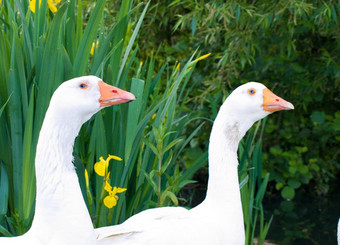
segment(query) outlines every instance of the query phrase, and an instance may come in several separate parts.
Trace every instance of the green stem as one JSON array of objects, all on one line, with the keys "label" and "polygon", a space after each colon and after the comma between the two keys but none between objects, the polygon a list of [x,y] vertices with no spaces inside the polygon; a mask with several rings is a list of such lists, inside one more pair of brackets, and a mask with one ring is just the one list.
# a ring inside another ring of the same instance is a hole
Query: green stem
[{"label": "green stem", "polygon": [[[97,216],[96,227],[99,227],[100,216],[102,208],[104,197],[104,190],[102,187],[101,191],[102,189],[101,194],[101,198],[99,204]],[[104,186],[105,184],[105,179],[104,177],[103,184]]]},{"label": "green stem", "polygon": [[159,152],[158,159],[159,174],[158,177],[158,207],[162,206],[161,205],[160,201],[161,193],[161,152]]}]

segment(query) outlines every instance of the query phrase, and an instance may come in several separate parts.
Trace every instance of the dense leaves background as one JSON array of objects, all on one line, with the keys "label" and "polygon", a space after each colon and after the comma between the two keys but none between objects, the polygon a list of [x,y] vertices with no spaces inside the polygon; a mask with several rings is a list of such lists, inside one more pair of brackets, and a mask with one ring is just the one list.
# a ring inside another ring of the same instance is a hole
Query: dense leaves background
[{"label": "dense leaves background", "polygon": [[[212,56],[198,67],[194,75],[194,88],[190,95],[192,100],[189,108],[206,117],[214,118],[214,112],[210,106],[212,99],[218,106],[232,89],[244,82],[253,80],[262,82],[275,92],[295,105],[294,113],[280,113],[268,119],[264,137],[265,156],[265,171],[271,172],[271,179],[284,198],[294,199],[294,190],[303,186],[320,194],[326,194],[329,188],[328,182],[334,178],[339,169],[340,123],[340,100],[338,95],[340,91],[340,47],[339,43],[340,31],[339,14],[340,5],[338,1],[187,1],[153,1],[139,39],[141,50],[145,58],[161,45],[157,58],[169,60],[187,57],[188,53],[198,48],[205,53],[211,52]],[[207,147],[204,142],[197,147]]]},{"label": "dense leaves background", "polygon": [[[340,38],[340,1],[303,1],[299,0],[285,1],[183,1],[153,1],[140,37],[141,52],[147,58],[157,47],[161,47],[157,58],[172,61],[176,58],[185,59],[188,53],[198,48],[204,53],[213,53],[206,62],[199,64],[193,77],[193,90],[190,94],[191,102],[187,107],[201,117],[214,118],[218,107],[230,91],[242,83],[253,80],[264,83],[275,92],[295,105],[295,111],[287,113],[278,113],[268,117],[263,138],[263,175],[270,172],[270,181],[265,199],[270,214],[275,213],[272,233],[278,235],[268,236],[287,244],[331,243],[335,242],[335,228],[339,213],[336,208],[339,202],[338,183],[340,164]],[[199,137],[195,138],[187,152],[185,160],[194,159],[207,149],[208,134],[211,124],[206,124]],[[192,187],[199,201],[204,192],[204,185]],[[206,177],[206,170],[201,169],[195,177],[202,182]],[[314,217],[313,212],[319,214]]]},{"label": "dense leaves background", "polygon": [[[207,170],[204,166],[210,129],[219,107],[230,92],[240,84],[250,81],[260,81],[277,94],[295,105],[295,111],[274,114],[266,120],[264,130],[258,136],[253,131],[240,148],[247,154],[247,143],[256,138],[255,156],[263,156],[262,177],[270,181],[265,197],[268,203],[279,208],[273,211],[268,207],[269,214],[285,215],[293,219],[283,224],[276,239],[287,245],[301,238],[316,244],[325,244],[325,237],[315,238],[314,234],[322,224],[333,243],[338,213],[317,224],[302,222],[307,209],[296,209],[294,203],[302,203],[306,197],[315,202],[314,209],[322,211],[321,205],[337,205],[337,199],[323,198],[337,191],[336,179],[340,168],[340,48],[340,1],[319,1],[292,0],[288,1],[157,0],[147,1],[143,0],[129,1],[69,1],[53,15],[45,6],[35,15],[28,11],[28,1],[3,0],[0,4],[1,27],[0,60],[0,135],[1,193],[6,193],[0,201],[0,232],[5,235],[24,233],[28,229],[33,213],[34,200],[33,163],[35,145],[41,122],[51,93],[62,81],[78,75],[95,74],[124,88],[142,92],[140,102],[104,112],[93,119],[83,128],[75,145],[76,165],[82,171],[84,165],[89,170],[91,186],[86,193],[94,198],[92,205],[87,203],[97,226],[117,223],[143,209],[155,206],[181,203],[186,206],[194,206],[204,198]],[[129,168],[122,165],[112,166],[112,184],[127,186],[126,197],[121,198],[114,212],[101,207],[102,182],[93,173],[93,165],[97,159],[107,153],[122,155]],[[92,43],[98,40],[100,44],[93,57],[89,55]],[[113,132],[124,143],[118,144],[104,133]],[[195,57],[212,52],[208,58],[197,63]],[[296,223],[298,232],[287,231],[291,223]],[[194,184],[189,180],[196,171],[194,178],[200,182]],[[84,178],[79,170],[80,182],[84,188]],[[157,171],[160,158],[165,164]],[[136,130],[126,130],[126,122]],[[162,176],[161,187],[155,183]],[[29,204],[22,209],[22,202]]]}]

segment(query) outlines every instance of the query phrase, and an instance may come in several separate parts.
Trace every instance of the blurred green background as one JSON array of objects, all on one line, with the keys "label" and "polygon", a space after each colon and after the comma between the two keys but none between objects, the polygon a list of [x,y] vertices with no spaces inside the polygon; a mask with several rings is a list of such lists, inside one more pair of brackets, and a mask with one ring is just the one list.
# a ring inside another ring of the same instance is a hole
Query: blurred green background
[{"label": "blurred green background", "polygon": [[[245,214],[247,244],[253,244],[253,237],[270,240],[277,244],[335,244],[337,221],[340,215],[339,209],[340,129],[340,5],[339,1],[217,1],[184,0],[166,1],[103,1],[54,1],[57,11],[52,11],[44,0],[34,14],[30,9],[28,0],[1,0],[0,8],[0,233],[6,236],[22,234],[29,228],[34,212],[34,153],[38,134],[51,94],[61,82],[76,76],[92,74],[102,77],[105,81],[136,93],[139,101],[107,109],[97,115],[84,125],[75,144],[75,161],[86,201],[95,226],[119,223],[135,213],[150,207],[169,205],[195,206],[204,198],[207,176],[207,148],[211,126],[219,107],[231,91],[243,82],[256,81],[263,83],[276,94],[294,104],[295,111],[274,114],[255,126],[240,146],[240,177],[244,210],[256,210]],[[126,194],[121,194],[117,206],[110,210],[103,206],[103,179],[93,172],[93,167],[101,155],[106,158],[109,153],[123,158],[123,163],[110,163],[111,185],[127,188]],[[86,188],[84,174],[85,167],[89,173],[90,187]],[[252,179],[252,167],[262,170]],[[201,61],[196,58],[208,53],[212,54]],[[99,47],[91,49],[97,41]]]}]

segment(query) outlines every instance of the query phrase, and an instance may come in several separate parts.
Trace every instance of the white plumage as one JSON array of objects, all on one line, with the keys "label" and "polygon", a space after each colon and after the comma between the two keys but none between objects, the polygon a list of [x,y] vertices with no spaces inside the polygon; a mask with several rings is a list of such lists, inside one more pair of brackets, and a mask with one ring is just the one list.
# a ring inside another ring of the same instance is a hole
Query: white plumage
[{"label": "white plumage", "polygon": [[12,238],[0,238],[0,245],[14,244],[45,245],[55,245],[96,244],[96,239],[95,234],[90,217],[83,198],[76,173],[73,163],[73,144],[82,124],[102,108],[111,105],[127,102],[135,99],[134,95],[104,83],[99,78],[92,76],[86,76],[73,79],[61,84],[52,97],[41,129],[37,146],[35,162],[36,182],[37,186],[35,214],[31,228],[27,233],[21,236]]},{"label": "white plumage", "polygon": [[96,229],[98,244],[103,245],[123,244],[146,245],[212,244],[216,245],[220,244],[245,245],[245,239],[242,207],[239,188],[237,150],[239,142],[249,128],[258,120],[275,111],[294,109],[293,105],[276,96],[260,83],[250,82],[239,87],[229,96],[221,107],[213,126],[210,138],[209,151],[209,178],[206,198],[200,205],[190,210],[179,207],[169,207],[150,209],[133,216],[120,225],[105,227]]}]

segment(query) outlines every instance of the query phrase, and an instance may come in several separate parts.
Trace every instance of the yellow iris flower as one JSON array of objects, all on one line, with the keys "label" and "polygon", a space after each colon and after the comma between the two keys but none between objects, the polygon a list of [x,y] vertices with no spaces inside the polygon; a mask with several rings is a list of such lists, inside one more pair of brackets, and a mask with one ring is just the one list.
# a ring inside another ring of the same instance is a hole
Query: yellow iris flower
[{"label": "yellow iris flower", "polygon": [[108,172],[108,168],[109,162],[112,159],[119,161],[123,160],[119,157],[110,154],[106,160],[102,157],[99,158],[100,161],[95,164],[94,167],[94,171],[99,175],[104,177],[104,190],[109,193],[108,194],[103,200],[103,204],[108,208],[112,208],[117,205],[117,200],[120,198],[115,194],[120,193],[121,193],[127,190],[126,188],[115,187],[117,186],[112,187],[109,182],[110,180],[110,172]]},{"label": "yellow iris flower", "polygon": [[[61,2],[61,0],[47,0],[47,3],[49,8],[51,12],[55,13],[57,10],[57,8],[55,4],[57,4]],[[30,0],[29,4],[30,6],[31,11],[34,13],[35,13],[36,1],[37,0]],[[39,0],[39,8],[41,4],[41,0]]]},{"label": "yellow iris flower", "polygon": [[112,159],[119,161],[122,161],[122,159],[118,157],[113,155],[109,155],[109,157],[105,160],[104,161],[103,157],[98,158],[101,160],[99,162],[95,163],[94,168],[95,172],[99,175],[104,177],[108,170],[109,161]]},{"label": "yellow iris flower", "polygon": [[179,70],[181,63],[179,61],[175,69],[178,70]]},{"label": "yellow iris flower", "polygon": [[110,185],[106,180],[106,185],[104,186],[108,189],[104,189],[108,191],[109,195],[104,198],[103,202],[106,207],[111,208],[112,208],[117,205],[117,200],[120,198],[115,194],[124,192],[128,189],[124,188],[122,188],[114,186],[113,189]]},{"label": "yellow iris flower", "polygon": [[94,42],[93,41],[92,46],[90,51],[90,55],[93,56],[94,54],[95,49],[97,49],[99,44],[99,41],[96,41],[96,43]]},{"label": "yellow iris flower", "polygon": [[202,56],[201,56],[195,60],[197,62],[201,60],[206,59],[209,55],[210,57],[211,53],[207,53],[209,54],[206,54]]}]

